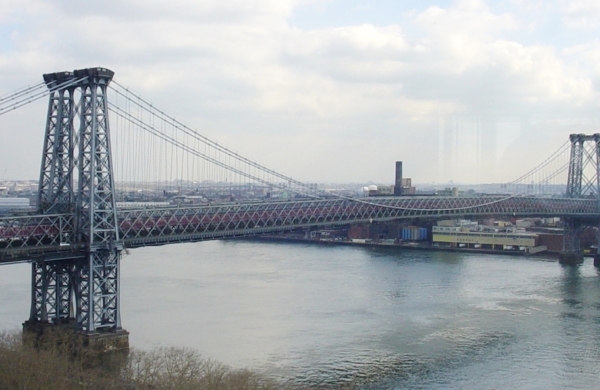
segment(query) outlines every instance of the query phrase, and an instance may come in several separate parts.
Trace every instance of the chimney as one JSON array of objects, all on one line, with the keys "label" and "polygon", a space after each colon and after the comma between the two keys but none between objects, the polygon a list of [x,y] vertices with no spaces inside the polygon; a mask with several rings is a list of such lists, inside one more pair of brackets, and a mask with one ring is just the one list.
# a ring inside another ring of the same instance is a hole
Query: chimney
[{"label": "chimney", "polygon": [[401,196],[403,187],[402,186],[402,161],[396,161],[395,181],[394,192],[394,196]]}]

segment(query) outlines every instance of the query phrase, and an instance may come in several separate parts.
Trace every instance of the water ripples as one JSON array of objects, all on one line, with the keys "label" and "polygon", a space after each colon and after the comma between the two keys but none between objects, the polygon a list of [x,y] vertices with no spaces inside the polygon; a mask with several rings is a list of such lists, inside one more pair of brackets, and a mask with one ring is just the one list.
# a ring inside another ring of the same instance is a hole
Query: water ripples
[{"label": "water ripples", "polygon": [[[600,356],[600,276],[589,260],[579,267],[563,267],[554,262],[520,257],[390,250],[380,251],[336,246],[292,245],[229,241],[135,249],[122,263],[123,326],[130,331],[133,347],[150,348],[158,345],[186,346],[197,350],[204,356],[234,366],[262,371],[292,386],[322,389],[352,388],[365,389],[596,389]],[[27,314],[29,267],[9,276],[17,268],[5,267],[3,288],[12,293],[0,302],[4,319],[18,325]],[[11,279],[22,278],[23,292],[15,291]]]}]

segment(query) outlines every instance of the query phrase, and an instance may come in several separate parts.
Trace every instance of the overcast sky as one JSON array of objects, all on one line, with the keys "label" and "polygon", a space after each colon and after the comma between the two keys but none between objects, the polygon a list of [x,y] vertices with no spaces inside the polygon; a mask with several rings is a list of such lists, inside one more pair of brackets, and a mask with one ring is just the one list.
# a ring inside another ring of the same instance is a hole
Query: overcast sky
[{"label": "overcast sky", "polygon": [[[395,160],[404,160],[404,173],[415,182],[508,182],[538,164],[566,141],[570,133],[598,133],[600,73],[600,2],[588,0],[432,1],[396,0],[115,0],[93,1],[67,0],[1,0],[0,5],[0,97],[40,81],[43,73],[97,66],[111,68],[116,80],[203,134],[255,160],[298,179],[313,182],[371,181],[392,184]],[[41,101],[0,117],[0,179],[38,178],[47,102]]]}]

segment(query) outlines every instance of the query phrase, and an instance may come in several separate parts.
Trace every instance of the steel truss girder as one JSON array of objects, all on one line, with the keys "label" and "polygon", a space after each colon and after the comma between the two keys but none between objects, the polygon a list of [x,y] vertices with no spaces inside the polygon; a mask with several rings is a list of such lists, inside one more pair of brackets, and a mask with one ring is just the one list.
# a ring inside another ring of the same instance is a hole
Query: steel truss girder
[{"label": "steel truss girder", "polygon": [[39,255],[46,254],[70,252],[79,249],[74,243],[74,219],[72,215],[66,214],[56,214],[52,215],[40,215],[0,218],[0,262],[11,262],[34,258]]},{"label": "steel truss girder", "polygon": [[72,295],[74,290],[74,269],[72,261],[55,261],[47,262],[43,260],[32,262],[32,297],[30,317],[30,321],[40,321],[46,323],[63,323],[73,319]]},{"label": "steel truss girder", "polygon": [[[596,199],[582,199],[490,196],[486,197],[411,197],[371,198],[367,200],[331,199],[204,206],[131,210],[119,210],[117,217],[119,228],[119,237],[123,237],[125,246],[131,247],[181,241],[211,239],[243,235],[260,234],[300,227],[412,218],[435,218],[495,215],[500,216],[548,216],[575,217],[590,220],[600,218],[600,210]],[[55,254],[59,259],[70,254],[79,258],[89,244],[74,241],[74,217],[69,214],[56,214],[0,218],[0,262],[26,261],[40,254]]]},{"label": "steel truss girder", "polygon": [[544,198],[526,197],[393,197],[389,198],[372,198],[368,200],[337,199],[308,200],[190,207],[134,210],[119,210],[120,232],[126,246],[131,247],[189,240],[198,240],[250,234],[261,234],[281,230],[287,230],[299,227],[412,218],[432,218],[492,215],[529,216],[577,216],[589,218],[594,215],[600,216],[597,203],[586,199]]}]

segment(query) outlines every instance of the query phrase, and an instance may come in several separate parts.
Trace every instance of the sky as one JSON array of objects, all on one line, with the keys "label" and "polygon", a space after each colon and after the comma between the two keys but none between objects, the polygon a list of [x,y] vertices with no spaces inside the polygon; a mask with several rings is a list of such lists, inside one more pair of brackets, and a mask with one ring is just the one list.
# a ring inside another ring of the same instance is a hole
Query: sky
[{"label": "sky", "polygon": [[[73,0],[3,0],[0,4],[0,97],[41,81],[43,73],[99,66],[114,70],[116,80],[197,131],[250,158],[303,182],[394,182],[394,161],[403,160],[404,175],[417,183],[486,183],[511,181],[537,165],[567,141],[570,133],[598,133],[600,92],[600,2],[585,0],[442,0],[438,1],[268,0],[110,0],[94,2]],[[0,117],[0,179],[38,179],[47,103],[42,100]]]}]

